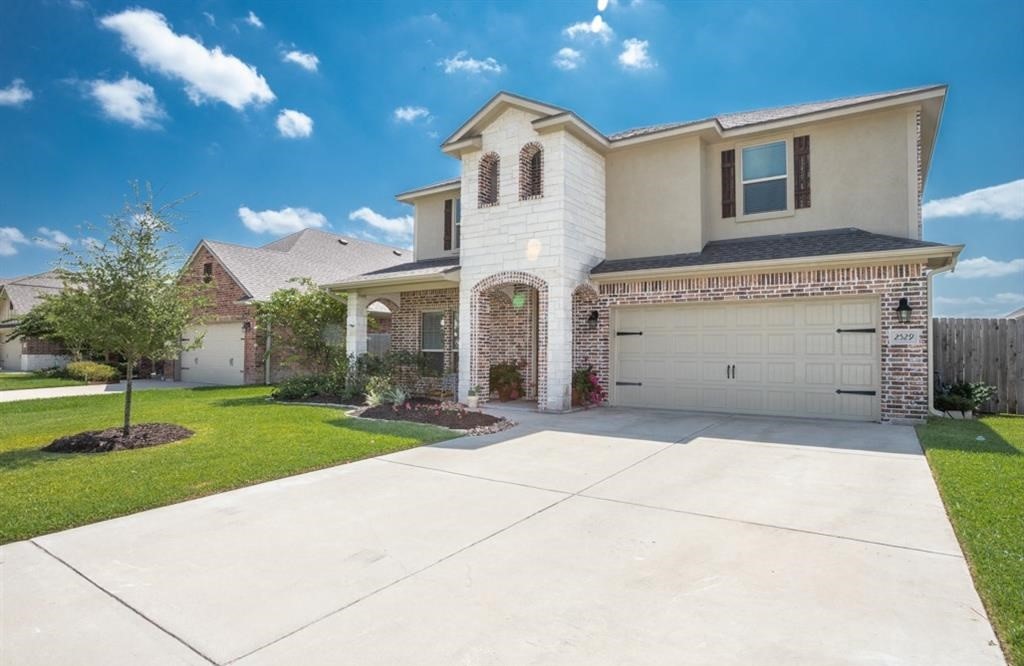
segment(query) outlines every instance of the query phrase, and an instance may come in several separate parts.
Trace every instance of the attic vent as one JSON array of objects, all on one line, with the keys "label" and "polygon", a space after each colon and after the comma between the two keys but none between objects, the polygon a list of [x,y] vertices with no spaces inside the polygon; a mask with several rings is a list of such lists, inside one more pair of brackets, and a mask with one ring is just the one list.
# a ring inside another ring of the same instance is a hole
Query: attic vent
[{"label": "attic vent", "polygon": [[349,241],[345,239],[340,238],[336,241],[340,244],[343,245],[348,245],[349,243]]},{"label": "attic vent", "polygon": [[393,254],[396,256],[402,256],[402,254],[401,252],[397,250],[393,250]]}]

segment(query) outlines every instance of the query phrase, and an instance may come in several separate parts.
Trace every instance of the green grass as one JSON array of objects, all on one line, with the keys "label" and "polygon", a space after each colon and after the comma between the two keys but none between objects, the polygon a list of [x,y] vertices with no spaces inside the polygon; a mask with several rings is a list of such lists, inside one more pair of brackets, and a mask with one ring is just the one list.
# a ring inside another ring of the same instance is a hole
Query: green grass
[{"label": "green grass", "polygon": [[993,416],[974,421],[956,421],[948,419],[933,419],[918,428],[918,434],[926,453],[954,528],[970,564],[976,585],[1011,663],[1017,666],[1024,666],[1024,417]]},{"label": "green grass", "polygon": [[335,408],[267,403],[268,387],[144,390],[135,394],[135,422],[165,422],[181,424],[196,433],[183,441],[145,449],[97,454],[51,454],[38,449],[59,436],[118,425],[123,407],[123,396],[118,394],[0,403],[0,544],[285,476],[452,438],[451,431],[424,425],[351,419]]},{"label": "green grass", "polygon": [[43,377],[30,373],[0,373],[0,391],[57,387],[82,385],[86,382],[71,379]]}]

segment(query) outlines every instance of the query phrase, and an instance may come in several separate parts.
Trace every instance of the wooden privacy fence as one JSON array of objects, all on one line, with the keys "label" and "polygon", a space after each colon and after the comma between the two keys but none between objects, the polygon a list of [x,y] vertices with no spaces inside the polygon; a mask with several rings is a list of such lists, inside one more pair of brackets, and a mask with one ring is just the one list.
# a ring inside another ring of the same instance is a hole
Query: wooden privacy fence
[{"label": "wooden privacy fence", "polygon": [[999,318],[934,318],[933,340],[934,368],[940,381],[946,385],[961,381],[986,383],[997,387],[996,397],[979,408],[983,411],[1024,414],[1024,320]]}]

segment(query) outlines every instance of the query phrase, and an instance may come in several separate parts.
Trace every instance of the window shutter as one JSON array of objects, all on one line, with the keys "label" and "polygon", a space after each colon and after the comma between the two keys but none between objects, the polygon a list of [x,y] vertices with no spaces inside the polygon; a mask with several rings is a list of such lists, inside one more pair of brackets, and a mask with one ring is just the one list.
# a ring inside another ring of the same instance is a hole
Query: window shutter
[{"label": "window shutter", "polygon": [[447,198],[444,203],[444,232],[443,248],[447,251],[452,249],[453,221],[453,200]]},{"label": "window shutter", "polygon": [[810,138],[808,134],[804,136],[794,137],[794,165],[795,169],[794,182],[794,191],[795,209],[809,208],[811,204],[810,159]]},{"label": "window shutter", "polygon": [[721,185],[722,195],[722,218],[736,217],[735,169],[735,150],[727,150],[721,152],[721,175],[722,181]]}]

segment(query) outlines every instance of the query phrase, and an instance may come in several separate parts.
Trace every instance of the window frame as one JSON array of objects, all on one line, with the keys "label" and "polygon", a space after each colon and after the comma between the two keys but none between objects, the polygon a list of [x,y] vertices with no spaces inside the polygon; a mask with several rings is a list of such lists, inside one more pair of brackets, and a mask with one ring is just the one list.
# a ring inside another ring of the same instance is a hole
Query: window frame
[{"label": "window frame", "polygon": [[202,279],[204,283],[208,284],[212,282],[213,278],[213,262],[211,261],[209,262],[204,262],[202,272]]},{"label": "window frame", "polygon": [[[445,198],[442,202],[442,217],[441,234],[442,238],[441,243],[442,251],[449,253],[459,253],[461,246],[461,196]],[[452,220],[450,246],[445,248],[445,243],[446,239],[445,234],[448,221],[449,205],[451,201],[451,212]]]},{"label": "window frame", "polygon": [[[418,348],[421,354],[439,354],[441,359],[441,368],[440,370],[443,374],[445,363],[445,317],[446,311],[442,309],[426,309],[419,312],[420,319],[419,342]],[[440,328],[441,349],[426,348],[424,342],[424,317],[429,314],[441,315],[439,324]]]},{"label": "window frame", "polygon": [[[744,222],[773,219],[793,216],[795,212],[794,206],[793,181],[795,169],[793,145],[793,135],[789,133],[784,135],[774,135],[736,144],[732,147],[736,152],[735,164],[736,200],[736,212],[735,221]],[[782,142],[785,150],[785,158],[786,170],[785,176],[777,176],[747,180],[743,179],[743,160],[744,150],[768,145]],[[745,214],[745,185],[785,179],[785,188],[786,204],[784,209]]]}]

